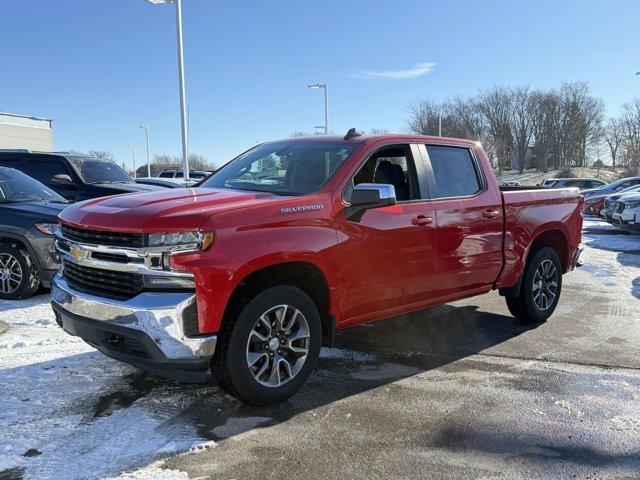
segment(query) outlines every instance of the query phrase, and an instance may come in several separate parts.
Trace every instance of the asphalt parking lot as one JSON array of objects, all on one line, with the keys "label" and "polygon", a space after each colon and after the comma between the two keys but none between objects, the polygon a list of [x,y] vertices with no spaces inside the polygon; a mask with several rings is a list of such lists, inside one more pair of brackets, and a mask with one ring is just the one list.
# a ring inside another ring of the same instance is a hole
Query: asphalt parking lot
[{"label": "asphalt parking lot", "polygon": [[586,222],[584,267],[565,276],[561,301],[555,315],[544,325],[523,325],[510,316],[502,298],[494,293],[348,330],[338,335],[336,347],[324,350],[317,370],[301,393],[285,404],[266,408],[249,407],[225,395],[214,385],[184,386],[143,373],[101,356],[57,331],[49,321],[45,296],[31,300],[29,318],[16,318],[17,305],[0,313],[10,329],[0,337],[1,428],[8,436],[0,441],[0,478],[237,478],[510,478],[640,478],[640,238],[626,235],[601,222]]}]

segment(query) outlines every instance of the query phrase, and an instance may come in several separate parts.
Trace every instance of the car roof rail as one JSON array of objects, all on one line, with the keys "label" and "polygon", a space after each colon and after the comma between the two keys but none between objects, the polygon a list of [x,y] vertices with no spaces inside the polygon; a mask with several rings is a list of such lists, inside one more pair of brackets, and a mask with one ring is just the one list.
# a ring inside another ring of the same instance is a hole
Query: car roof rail
[{"label": "car roof rail", "polygon": [[30,153],[30,150],[26,149],[0,149],[0,152],[20,153]]}]

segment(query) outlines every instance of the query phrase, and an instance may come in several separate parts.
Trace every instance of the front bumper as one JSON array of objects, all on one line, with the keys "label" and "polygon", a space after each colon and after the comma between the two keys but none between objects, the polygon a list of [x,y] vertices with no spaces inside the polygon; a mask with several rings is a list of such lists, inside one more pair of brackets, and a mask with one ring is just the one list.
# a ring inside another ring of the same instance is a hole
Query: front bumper
[{"label": "front bumper", "polygon": [[207,374],[217,341],[217,335],[201,335],[188,337],[185,333],[184,319],[195,306],[195,296],[190,293],[144,292],[128,300],[117,300],[96,296],[73,289],[58,273],[52,280],[52,304],[58,323],[68,333],[78,336],[106,355],[154,373],[180,381],[197,382],[206,382]]}]

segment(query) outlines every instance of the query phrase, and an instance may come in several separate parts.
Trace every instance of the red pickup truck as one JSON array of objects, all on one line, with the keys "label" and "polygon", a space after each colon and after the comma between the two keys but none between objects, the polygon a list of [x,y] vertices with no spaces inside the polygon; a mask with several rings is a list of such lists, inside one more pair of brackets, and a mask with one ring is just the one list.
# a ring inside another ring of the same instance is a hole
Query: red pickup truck
[{"label": "red pickup truck", "polygon": [[68,333],[79,336],[105,354],[154,373],[185,381],[206,381],[209,370],[227,392],[253,404],[271,404],[291,397],[312,373],[322,346],[331,343],[335,330],[499,289],[513,315],[523,321],[542,322],[552,314],[559,300],[563,274],[574,268],[581,250],[582,198],[577,189],[500,189],[486,155],[477,142],[451,138],[405,135],[360,135],[351,130],[345,137],[325,136],[289,139],[258,145],[231,161],[195,188],[114,196],[75,204],[61,214],[55,245],[64,265],[53,281],[52,303],[59,325]]}]

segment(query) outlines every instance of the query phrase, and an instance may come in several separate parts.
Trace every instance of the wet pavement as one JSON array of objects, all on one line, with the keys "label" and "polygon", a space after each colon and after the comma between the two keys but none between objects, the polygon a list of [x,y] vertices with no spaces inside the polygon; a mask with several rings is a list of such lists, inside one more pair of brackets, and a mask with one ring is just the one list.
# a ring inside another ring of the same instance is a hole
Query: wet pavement
[{"label": "wet pavement", "polygon": [[284,477],[319,478],[640,478],[640,302],[637,294],[640,271],[640,237],[621,240],[617,231],[593,226],[593,236],[586,236],[585,268],[565,276],[561,302],[556,314],[543,325],[524,325],[510,316],[502,298],[494,293],[344,331],[338,337],[335,349],[325,349],[317,370],[301,393],[283,405],[266,408],[253,408],[227,398],[201,396],[188,410],[203,437],[218,441],[216,447],[203,452],[179,455],[165,462],[163,467],[187,472],[191,478],[231,479]]},{"label": "wet pavement", "polygon": [[[22,460],[0,472],[0,480],[40,478],[70,479],[81,478],[252,479],[292,477],[309,479],[342,478],[514,479],[547,478],[640,478],[640,237],[629,237],[603,224],[591,223],[585,229],[584,267],[565,276],[560,304],[552,318],[543,325],[524,324],[511,317],[502,298],[493,293],[343,331],[337,336],[334,348],[324,348],[316,371],[298,395],[281,405],[262,408],[246,405],[224,394],[213,382],[206,385],[184,385],[150,375],[102,356],[57,329],[43,300],[37,300],[5,336],[4,356],[41,355],[38,361],[0,370],[0,401],[6,409],[0,412],[0,427],[25,440],[6,443]],[[22,304],[14,304],[4,318],[12,318]],[[67,354],[56,356],[51,352],[62,349]]]}]

